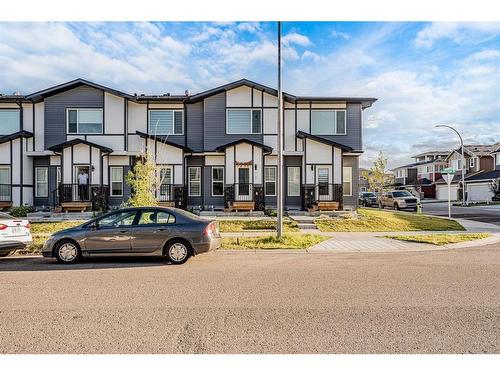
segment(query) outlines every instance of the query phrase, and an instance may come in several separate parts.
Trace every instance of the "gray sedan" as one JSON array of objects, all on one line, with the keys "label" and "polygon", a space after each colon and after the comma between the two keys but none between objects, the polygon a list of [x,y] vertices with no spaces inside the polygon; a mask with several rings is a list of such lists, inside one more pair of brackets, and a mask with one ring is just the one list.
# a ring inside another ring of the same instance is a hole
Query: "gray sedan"
[{"label": "gray sedan", "polygon": [[182,264],[191,256],[218,248],[221,243],[221,237],[216,222],[204,219],[185,211],[173,208],[151,207],[141,207],[117,210],[73,228],[60,231],[54,234],[45,242],[42,252],[44,257],[55,257],[60,263],[76,263],[83,257],[110,256],[166,256],[171,263]]}]

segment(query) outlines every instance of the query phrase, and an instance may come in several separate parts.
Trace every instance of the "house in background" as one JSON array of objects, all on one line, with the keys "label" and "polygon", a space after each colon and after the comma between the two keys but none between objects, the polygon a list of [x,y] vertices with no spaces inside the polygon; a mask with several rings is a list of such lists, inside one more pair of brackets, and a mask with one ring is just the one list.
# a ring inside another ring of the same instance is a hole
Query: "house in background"
[{"label": "house in background", "polygon": [[[176,95],[132,95],[81,78],[28,95],[0,96],[0,152],[4,157],[0,166],[0,199],[4,207],[24,205],[46,207],[93,209],[98,201],[115,208],[128,199],[131,191],[124,178],[146,147],[154,156],[163,182],[157,193],[161,204],[208,209],[235,209],[239,206],[257,210],[276,207],[278,99],[275,89],[244,79],[196,94]],[[283,113],[284,125],[284,189],[286,209],[353,208],[357,205],[359,173],[359,158],[362,153],[362,111],[376,102],[374,98],[296,96],[284,93]],[[88,194],[80,195],[77,175],[83,170],[89,174]]]},{"label": "house in background", "polygon": [[370,190],[369,184],[367,176],[369,175],[370,171],[369,169],[363,168],[359,168],[359,192],[366,192]]},{"label": "house in background", "polygon": [[[467,202],[490,202],[493,200],[498,200],[499,197],[495,195],[493,188],[495,181],[497,184],[500,179],[500,142],[493,145],[480,147],[480,150],[472,150],[478,160],[473,163],[480,168],[480,172],[479,172],[467,177],[465,181],[466,182]],[[491,150],[489,154],[487,152]]]},{"label": "house in background", "polygon": [[413,156],[415,162],[392,169],[395,175],[395,184],[397,185],[414,191],[424,198],[434,198],[436,193],[435,182],[441,178],[441,172],[448,164],[445,159],[449,153],[445,151],[429,151]]},{"label": "house in background", "polygon": [[[464,152],[465,166],[464,165],[466,186],[469,180],[472,183],[470,189],[472,198],[476,199],[480,196],[486,196],[488,189],[477,183],[485,181],[474,179],[477,174],[494,170],[495,158],[493,154],[494,150],[498,148],[498,143],[493,145],[464,145]],[[449,167],[453,168],[456,172],[450,186],[451,200],[462,200],[462,160],[461,149],[455,149],[450,152],[446,158]],[[436,198],[442,200],[448,199],[448,188],[446,182],[441,178],[436,183]],[[469,194],[467,194],[467,200],[470,200]]]}]

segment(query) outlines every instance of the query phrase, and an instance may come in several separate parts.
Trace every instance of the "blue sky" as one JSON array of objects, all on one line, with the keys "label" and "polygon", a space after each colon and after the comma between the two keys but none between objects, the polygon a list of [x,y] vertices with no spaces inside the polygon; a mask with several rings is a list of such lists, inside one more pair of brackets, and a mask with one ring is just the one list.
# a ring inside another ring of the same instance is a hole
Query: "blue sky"
[{"label": "blue sky", "polygon": [[[462,131],[468,143],[492,143],[500,140],[500,23],[461,23],[285,22],[283,26],[284,90],[299,95],[365,96],[376,97],[380,100],[364,113],[364,143],[366,152],[361,162],[368,166],[379,149],[389,157],[391,167],[408,161],[412,154],[428,149],[447,149],[456,145],[456,140],[444,130],[434,130],[435,123],[453,123]],[[16,91],[28,93],[56,84],[80,77],[132,93],[183,93],[185,89],[197,92],[244,77],[271,86],[276,87],[276,23],[137,22],[35,23],[0,22],[0,92],[9,93]]]}]

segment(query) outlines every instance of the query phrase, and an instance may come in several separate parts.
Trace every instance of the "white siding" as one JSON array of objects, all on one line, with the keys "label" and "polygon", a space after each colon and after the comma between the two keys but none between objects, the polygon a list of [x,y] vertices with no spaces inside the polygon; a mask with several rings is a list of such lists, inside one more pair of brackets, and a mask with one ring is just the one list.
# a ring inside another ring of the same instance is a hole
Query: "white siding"
[{"label": "white siding", "polygon": [[132,102],[128,102],[128,133],[134,133],[137,131],[147,132],[147,106],[144,104],[139,104]]},{"label": "white siding", "polygon": [[278,101],[276,96],[273,96],[266,93],[264,93],[264,106],[267,107],[277,107],[278,105]]},{"label": "white siding", "polygon": [[265,164],[266,166],[271,165],[277,165],[277,157],[275,156],[265,156]]},{"label": "white siding", "polygon": [[250,144],[244,143],[240,143],[235,146],[236,148],[236,162],[247,162],[252,160],[252,147]]},{"label": "white siding", "polygon": [[342,182],[342,151],[340,148],[334,147],[334,162],[333,167],[334,165],[333,172],[333,183],[337,184],[341,184]]},{"label": "white siding", "polygon": [[306,153],[306,164],[332,164],[332,147],[316,141],[307,138]]},{"label": "white siding", "polygon": [[227,91],[226,96],[226,102],[227,107],[251,107],[252,95],[252,89],[247,86],[242,86],[237,88]]},{"label": "white siding", "polygon": [[100,157],[101,153],[99,149],[92,147],[92,164],[94,167],[94,171],[92,171],[92,166],[91,169],[91,182],[92,184],[96,184],[100,183],[100,165],[101,167]]},{"label": "white siding", "polygon": [[[23,183],[25,184],[29,184],[29,185],[33,184],[33,158],[30,157],[26,155],[26,152],[23,152],[23,168],[22,172],[23,176]],[[26,150],[26,145],[29,140],[27,139],[23,139],[23,150]],[[26,199],[23,195],[23,199],[26,200]]]},{"label": "white siding", "polygon": [[159,164],[182,164],[183,160],[183,150],[179,148],[164,144],[160,142],[156,142],[156,148],[157,146],[156,155],[156,162]]},{"label": "white siding", "polygon": [[[109,165],[109,156],[104,156],[103,159],[103,184],[108,185],[109,185],[108,173]],[[93,179],[93,182],[96,183],[100,183],[99,178],[100,180],[100,174],[97,174],[97,175],[96,179]],[[96,168],[96,173],[99,169],[100,168]]]},{"label": "white siding", "polygon": [[53,166],[59,166],[61,163],[61,157],[59,156],[50,156],[50,165]]},{"label": "white siding", "polygon": [[114,156],[110,155],[109,158],[109,165],[114,166],[128,166],[129,164],[129,157],[127,156]]},{"label": "white siding", "polygon": [[35,129],[34,133],[35,141],[35,151],[43,151],[44,149],[44,103],[43,102],[35,104]]},{"label": "white siding", "polygon": [[1,144],[0,145],[0,155],[2,155],[2,157],[0,163],[1,164],[9,164],[11,163],[10,156],[10,142],[6,142]]},{"label": "white siding", "polygon": [[180,185],[184,184],[183,168],[182,165],[175,165],[174,168],[174,184]]},{"label": "white siding", "polygon": [[20,184],[20,178],[21,174],[20,171],[21,157],[20,153],[21,149],[20,150],[21,145],[20,138],[19,138],[12,141],[12,179],[11,183],[14,184]]},{"label": "white siding", "polygon": [[303,131],[309,133],[310,131],[309,121],[310,119],[310,111],[308,110],[298,110],[297,113],[297,131]]},{"label": "white siding", "polygon": [[32,132],[33,130],[33,105],[24,103],[23,106],[23,128],[24,130]]},{"label": "white siding", "polygon": [[73,146],[73,164],[90,164],[90,148],[88,145],[82,144],[77,144]]},{"label": "white siding", "polygon": [[182,103],[151,103],[149,106],[150,109],[183,109],[184,107]]},{"label": "white siding", "polygon": [[136,135],[129,135],[128,138],[128,151],[136,152],[139,154],[142,150],[144,146],[144,142],[140,136]]},{"label": "white siding", "polygon": [[263,118],[263,130],[264,134],[277,134],[277,129],[278,113],[277,109],[264,109]]},{"label": "white siding", "polygon": [[23,204],[32,206],[33,204],[34,191],[32,187],[23,187]]},{"label": "white siding", "polygon": [[104,104],[105,108],[104,112],[105,118],[105,134],[123,134],[125,130],[124,121],[125,99],[105,92],[104,97]]},{"label": "white siding", "polygon": [[63,155],[62,159],[63,163],[62,169],[63,179],[63,183],[68,184],[69,184],[73,183],[72,178],[72,164],[71,147],[66,147],[68,148],[63,149],[62,155]]},{"label": "white siding", "polygon": [[308,164],[305,168],[305,172],[306,178],[305,183],[308,184],[315,184],[315,170],[314,166],[312,167],[309,165]]},{"label": "white siding", "polygon": [[260,90],[254,89],[253,92],[253,103],[254,107],[260,107],[262,103],[262,93]]},{"label": "white siding", "polygon": [[273,148],[272,153],[272,154],[276,154],[277,152],[277,136],[263,136],[263,143],[268,146]]},{"label": "white siding", "polygon": [[111,148],[114,151],[123,151],[124,149],[124,136],[120,135],[113,135],[101,136],[98,135],[94,136],[87,136],[87,141],[95,143],[99,145]]},{"label": "white siding", "polygon": [[254,177],[253,182],[256,184],[262,184],[262,149],[257,147],[254,147],[254,163],[256,167],[251,166],[253,171]]},{"label": "white siding", "polygon": [[226,183],[229,184],[233,184],[234,182],[234,146],[226,148],[225,153],[226,151],[226,162],[225,167],[226,179]]},{"label": "white siding", "polygon": [[346,102],[339,102],[337,103],[312,103],[311,106],[313,108],[320,108],[339,109],[343,109],[347,108]]},{"label": "white siding", "polygon": [[224,156],[219,156],[211,155],[205,157],[205,165],[209,166],[216,165],[224,165]]},{"label": "white siding", "polygon": [[284,118],[284,151],[295,151],[295,141],[296,137],[295,130],[295,110],[286,110]]}]

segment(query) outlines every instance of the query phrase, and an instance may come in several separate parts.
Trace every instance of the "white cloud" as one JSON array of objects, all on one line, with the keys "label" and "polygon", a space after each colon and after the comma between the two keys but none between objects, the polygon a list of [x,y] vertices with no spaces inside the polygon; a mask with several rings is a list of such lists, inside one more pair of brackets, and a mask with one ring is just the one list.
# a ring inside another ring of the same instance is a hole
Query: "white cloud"
[{"label": "white cloud", "polygon": [[312,43],[308,37],[304,35],[294,32],[292,32],[282,37],[282,41],[283,45],[287,46],[293,44],[294,44],[306,47],[312,45]]},{"label": "white cloud", "polygon": [[419,31],[414,42],[417,47],[423,47],[428,48],[432,47],[437,40],[442,39],[450,39],[456,43],[459,43],[471,33],[476,34],[494,34],[500,32],[500,23],[474,22],[455,23],[449,22],[434,22]]},{"label": "white cloud", "polygon": [[333,30],[330,35],[334,38],[346,39],[346,40],[350,38],[349,34],[347,33],[335,30]]},{"label": "white cloud", "polygon": [[304,51],[301,58],[304,60],[312,60],[316,62],[320,60],[321,58],[322,57],[318,54],[308,50],[307,50],[305,51]]}]

